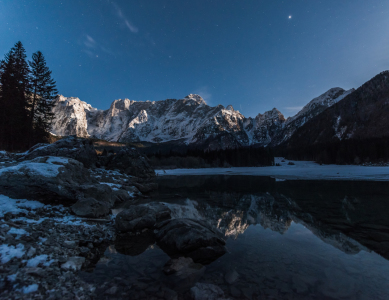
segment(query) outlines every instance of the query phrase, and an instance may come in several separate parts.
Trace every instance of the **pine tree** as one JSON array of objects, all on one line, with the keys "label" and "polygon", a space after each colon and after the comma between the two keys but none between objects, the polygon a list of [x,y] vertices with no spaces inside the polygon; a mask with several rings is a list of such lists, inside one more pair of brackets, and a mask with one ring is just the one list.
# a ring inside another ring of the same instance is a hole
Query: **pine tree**
[{"label": "pine tree", "polygon": [[33,54],[32,59],[29,63],[31,70],[32,94],[30,121],[30,127],[33,132],[34,133],[30,135],[33,140],[30,141],[30,147],[33,143],[40,142],[44,142],[47,140],[49,132],[54,115],[52,112],[53,103],[52,101],[58,92],[56,88],[56,82],[52,79],[51,74],[52,73],[47,66],[42,52],[38,51]]},{"label": "pine tree", "polygon": [[0,97],[0,109],[2,113],[0,136],[1,147],[10,150],[17,150],[26,148],[28,140],[28,117],[29,113],[28,98],[30,94],[29,69],[26,59],[25,49],[20,41],[5,55],[5,59],[1,62],[0,81],[1,86]]}]

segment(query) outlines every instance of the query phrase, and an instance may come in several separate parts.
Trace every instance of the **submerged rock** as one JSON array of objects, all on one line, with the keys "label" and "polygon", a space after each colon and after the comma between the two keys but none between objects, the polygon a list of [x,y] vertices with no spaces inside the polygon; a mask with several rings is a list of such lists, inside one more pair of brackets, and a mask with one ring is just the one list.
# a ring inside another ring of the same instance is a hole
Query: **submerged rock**
[{"label": "submerged rock", "polygon": [[147,248],[155,243],[155,238],[154,234],[152,230],[148,230],[139,234],[134,234],[130,233],[118,234],[115,240],[115,247],[116,251],[122,254],[133,256],[141,255]]},{"label": "submerged rock", "polygon": [[222,237],[221,233],[206,222],[201,220],[185,219],[179,219],[167,220],[157,225],[158,230],[156,237],[158,245],[170,256],[182,256],[191,257],[193,261],[205,264],[209,263],[226,253],[225,242]]},{"label": "submerged rock", "polygon": [[172,259],[167,262],[163,268],[163,272],[168,275],[167,282],[168,285],[175,290],[182,292],[188,290],[201,278],[205,271],[206,267],[201,264],[196,263],[195,264],[191,258],[184,257],[180,257],[177,259]]},{"label": "submerged rock", "polygon": [[239,274],[235,271],[237,270],[232,270],[228,272],[227,272],[225,276],[225,279],[227,283],[231,284],[235,282],[239,277]]},{"label": "submerged rock", "polygon": [[171,212],[169,208],[165,205],[161,203],[149,203],[147,204],[136,205],[124,210],[117,215],[116,220],[116,229],[121,232],[131,232],[140,231],[146,229],[153,229],[156,223],[171,218]]}]

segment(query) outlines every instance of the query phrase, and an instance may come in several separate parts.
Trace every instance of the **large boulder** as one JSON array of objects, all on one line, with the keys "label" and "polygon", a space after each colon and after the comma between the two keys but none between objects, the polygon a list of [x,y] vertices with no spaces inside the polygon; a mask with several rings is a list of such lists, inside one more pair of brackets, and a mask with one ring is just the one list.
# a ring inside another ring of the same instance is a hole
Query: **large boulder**
[{"label": "large boulder", "polygon": [[148,159],[140,154],[136,148],[124,147],[116,155],[112,155],[105,158],[101,156],[101,163],[108,169],[112,170],[116,169],[123,173],[137,177],[144,178],[150,178],[155,176],[155,171],[150,165]]},{"label": "large boulder", "polygon": [[98,161],[98,157],[96,153],[95,149],[91,140],[83,138],[79,138],[75,136],[68,136],[54,143],[50,144],[38,144],[29,149],[25,155],[20,156],[19,160],[29,160],[33,159],[37,157],[46,156],[53,156],[71,158],[79,161],[83,163],[85,167],[89,168],[95,166]]},{"label": "large boulder", "polygon": [[157,242],[160,248],[166,252],[169,256],[174,257],[183,256],[192,258],[194,262],[198,263],[207,264],[215,260],[226,253],[225,242],[220,231],[210,225],[206,222],[201,220],[187,219],[182,218],[178,219],[173,219],[162,222],[156,225],[157,230],[156,237]]},{"label": "large boulder", "polygon": [[104,216],[109,214],[111,206],[109,202],[100,201],[90,197],[88,198],[84,198],[77,201],[71,208],[73,212],[74,213],[78,216],[85,217],[89,217],[94,218]]},{"label": "large boulder", "polygon": [[73,159],[57,157],[39,157],[28,161],[24,161],[16,165],[0,169],[0,192],[11,197],[44,200],[71,200],[76,201],[79,197],[79,191],[75,188],[82,184],[92,184],[98,182],[90,177],[88,170],[84,168],[83,164]]},{"label": "large boulder", "polygon": [[116,201],[124,201],[131,198],[128,191],[122,190],[113,190],[109,185],[101,184],[94,178],[90,176],[90,172],[86,169],[82,163],[76,160],[69,158],[45,156],[47,157],[38,157],[31,160],[21,162],[16,165],[0,169],[0,193],[13,198],[22,198],[35,199],[43,202],[50,203],[60,202],[75,203],[72,208],[73,212],[77,215],[85,217],[100,217],[108,214]]},{"label": "large boulder", "polygon": [[116,229],[121,232],[132,232],[141,231],[145,229],[153,229],[156,223],[171,218],[171,211],[167,206],[162,203],[149,203],[147,204],[143,204],[131,206],[131,207],[120,212],[116,217]]}]

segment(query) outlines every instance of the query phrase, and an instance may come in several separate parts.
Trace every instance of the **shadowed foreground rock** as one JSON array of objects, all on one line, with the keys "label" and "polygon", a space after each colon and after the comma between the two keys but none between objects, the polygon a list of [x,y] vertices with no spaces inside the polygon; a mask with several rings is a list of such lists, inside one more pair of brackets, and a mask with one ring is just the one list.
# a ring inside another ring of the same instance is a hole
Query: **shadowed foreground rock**
[{"label": "shadowed foreground rock", "polygon": [[0,193],[10,197],[19,198],[35,199],[43,202],[52,204],[60,202],[71,204],[76,203],[72,206],[72,210],[76,215],[84,217],[100,217],[109,214],[111,209],[116,202],[126,201],[131,199],[129,192],[121,189],[112,189],[108,184],[100,184],[80,162],[70,158],[54,157],[38,157],[28,161],[23,161],[16,165],[0,169]]},{"label": "shadowed foreground rock", "polygon": [[14,166],[0,169],[0,192],[10,197],[21,198],[35,199],[43,201],[57,200],[74,201],[78,199],[79,194],[77,187],[84,184],[88,185],[97,183],[96,180],[90,177],[89,173],[80,162],[72,159],[56,157],[39,157],[29,161],[24,161]]},{"label": "shadowed foreground rock", "polygon": [[68,136],[52,144],[38,144],[29,149],[27,153],[19,159],[24,160],[29,160],[33,159],[37,157],[46,156],[51,156],[71,158],[80,161],[87,168],[96,166],[97,161],[98,163],[98,158],[92,141],[87,139],[82,138],[78,138],[74,136]]},{"label": "shadowed foreground rock", "polygon": [[183,256],[192,258],[194,262],[198,263],[207,264],[215,260],[226,253],[225,243],[220,232],[204,221],[189,219],[175,219],[162,222],[156,226],[158,230],[156,238],[158,244],[169,256],[174,257]]}]

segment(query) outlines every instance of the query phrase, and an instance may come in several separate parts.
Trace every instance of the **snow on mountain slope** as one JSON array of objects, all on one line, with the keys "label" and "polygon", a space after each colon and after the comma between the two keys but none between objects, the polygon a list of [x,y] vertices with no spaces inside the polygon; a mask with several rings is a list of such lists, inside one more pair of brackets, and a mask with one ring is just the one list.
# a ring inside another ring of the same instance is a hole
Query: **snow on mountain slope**
[{"label": "snow on mountain slope", "polygon": [[[329,106],[335,103],[348,92],[341,89],[335,88],[308,103],[296,116],[287,119],[275,108],[263,114],[259,114],[254,118],[247,118],[237,111],[230,105],[226,107],[219,105],[215,107],[208,106],[199,95],[191,94],[182,99],[170,99],[158,101],[137,101],[126,99],[115,100],[108,110],[98,110],[77,98],[58,96],[55,100],[55,106],[53,110],[55,117],[52,128],[52,133],[62,136],[73,135],[98,138],[110,141],[127,142],[151,142],[158,143],[170,141],[182,141],[188,144],[200,145],[210,149],[216,149],[257,144],[265,146],[271,143],[276,144],[286,139],[279,134],[288,135],[311,118]],[[294,129],[283,133],[286,125]]]},{"label": "snow on mountain slope", "polygon": [[311,100],[308,104],[303,107],[301,111],[294,116],[287,119],[284,125],[284,128],[278,132],[277,136],[273,138],[270,145],[273,146],[279,145],[287,140],[293,135],[296,130],[302,126],[309,120],[320,114],[322,112],[329,107],[340,101],[350,94],[356,90],[352,89],[347,91],[341,88],[332,88],[320,96]]}]

